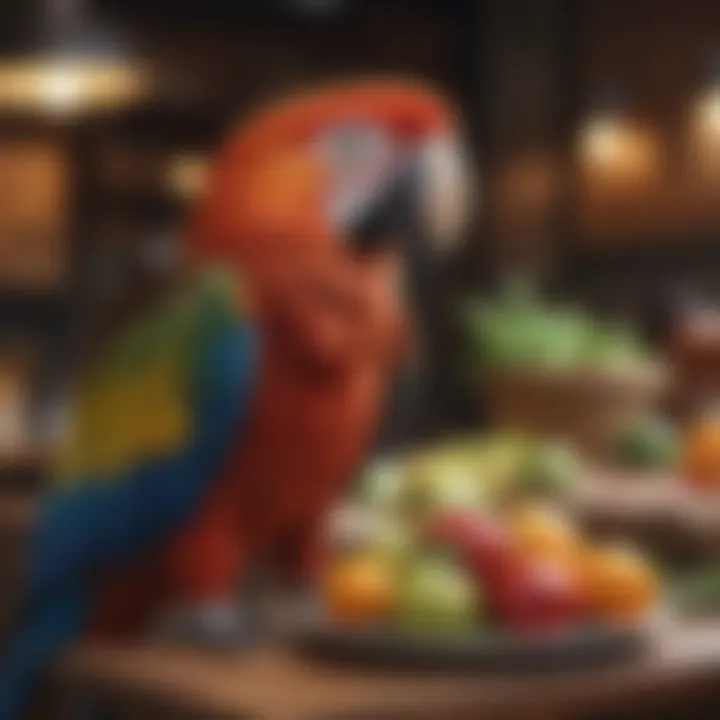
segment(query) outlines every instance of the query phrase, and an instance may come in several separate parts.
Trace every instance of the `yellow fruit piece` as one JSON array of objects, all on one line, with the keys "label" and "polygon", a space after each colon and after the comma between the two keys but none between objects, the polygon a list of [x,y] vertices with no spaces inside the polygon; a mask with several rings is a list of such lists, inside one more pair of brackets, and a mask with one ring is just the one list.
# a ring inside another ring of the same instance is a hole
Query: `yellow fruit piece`
[{"label": "yellow fruit piece", "polygon": [[360,556],[336,560],[329,570],[325,583],[325,599],[332,617],[339,621],[352,623],[373,621],[385,617],[394,604],[396,597],[396,580],[389,564],[373,556]]},{"label": "yellow fruit piece", "polygon": [[617,621],[631,621],[641,619],[656,602],[659,595],[659,582],[654,569],[649,562],[636,552],[623,548],[606,548],[588,549],[584,552],[582,562],[582,582],[583,592],[589,611],[602,619]]},{"label": "yellow fruit piece", "polygon": [[544,506],[531,505],[521,508],[510,518],[509,527],[511,540],[520,554],[530,557],[549,560],[571,565],[574,563],[581,548],[580,536],[572,524],[560,514]]}]

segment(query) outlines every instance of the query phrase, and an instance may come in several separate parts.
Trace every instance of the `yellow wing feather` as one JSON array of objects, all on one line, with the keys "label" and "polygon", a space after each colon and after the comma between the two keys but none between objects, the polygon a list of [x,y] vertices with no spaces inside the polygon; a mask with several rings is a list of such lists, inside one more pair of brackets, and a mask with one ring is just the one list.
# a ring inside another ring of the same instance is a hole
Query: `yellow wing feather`
[{"label": "yellow wing feather", "polygon": [[200,341],[202,331],[225,314],[237,312],[239,286],[237,277],[219,269],[208,269],[192,283],[165,298],[119,333],[81,387],[69,433],[56,465],[55,479],[59,484],[96,482],[114,478],[124,469],[146,458],[170,453],[189,442],[194,430],[192,409],[188,396],[188,376],[194,349]]}]

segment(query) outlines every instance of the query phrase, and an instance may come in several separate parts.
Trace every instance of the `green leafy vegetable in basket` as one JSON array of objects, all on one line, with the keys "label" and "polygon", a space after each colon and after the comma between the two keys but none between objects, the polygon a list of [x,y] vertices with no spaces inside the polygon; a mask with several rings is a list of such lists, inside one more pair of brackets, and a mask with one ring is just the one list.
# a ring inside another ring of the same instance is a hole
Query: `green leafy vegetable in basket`
[{"label": "green leafy vegetable in basket", "polygon": [[647,353],[639,339],[627,328],[603,324],[584,311],[575,307],[547,303],[538,296],[530,285],[515,282],[508,285],[500,295],[491,301],[472,302],[466,309],[465,318],[469,341],[472,367],[530,367],[556,370],[587,366],[596,366],[621,368],[634,366],[647,359]]}]

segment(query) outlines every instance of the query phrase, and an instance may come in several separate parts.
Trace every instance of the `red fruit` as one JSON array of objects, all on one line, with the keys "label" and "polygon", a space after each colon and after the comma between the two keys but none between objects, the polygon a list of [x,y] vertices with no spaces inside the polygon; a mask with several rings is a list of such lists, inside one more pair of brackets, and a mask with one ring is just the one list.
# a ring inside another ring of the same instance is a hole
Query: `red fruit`
[{"label": "red fruit", "polygon": [[435,518],[426,528],[425,539],[431,543],[447,547],[458,554],[461,562],[483,585],[485,589],[494,584],[500,576],[505,575],[515,563],[515,555],[508,536],[503,526],[491,519],[470,511],[457,510],[443,514]]},{"label": "red fruit", "polygon": [[499,578],[498,582],[487,588],[486,595],[490,611],[505,629],[522,632],[544,632],[558,630],[579,621],[583,614],[582,592],[576,579],[564,566],[536,559],[525,559]]}]

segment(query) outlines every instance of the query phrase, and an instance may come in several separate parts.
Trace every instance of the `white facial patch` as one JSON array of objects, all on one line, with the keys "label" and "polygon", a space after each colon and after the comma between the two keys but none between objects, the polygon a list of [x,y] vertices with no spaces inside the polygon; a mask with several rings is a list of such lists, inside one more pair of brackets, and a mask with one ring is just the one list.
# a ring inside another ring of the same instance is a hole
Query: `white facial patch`
[{"label": "white facial patch", "polygon": [[318,143],[319,150],[323,155],[330,174],[330,190],[328,198],[328,216],[332,223],[345,228],[351,224],[355,217],[369,205],[373,198],[383,190],[391,175],[391,170],[399,154],[390,135],[381,128],[370,124],[347,124],[335,127],[323,134]]},{"label": "white facial patch", "polygon": [[419,182],[421,222],[432,243],[444,252],[453,248],[460,239],[473,210],[473,203],[479,200],[479,191],[475,184],[469,160],[460,143],[452,136],[443,136],[432,140],[420,150],[420,163]]}]

